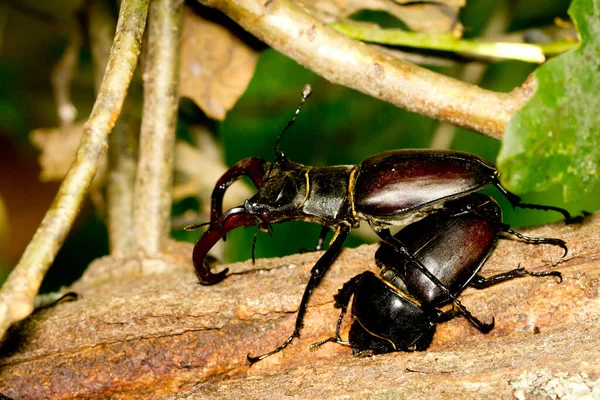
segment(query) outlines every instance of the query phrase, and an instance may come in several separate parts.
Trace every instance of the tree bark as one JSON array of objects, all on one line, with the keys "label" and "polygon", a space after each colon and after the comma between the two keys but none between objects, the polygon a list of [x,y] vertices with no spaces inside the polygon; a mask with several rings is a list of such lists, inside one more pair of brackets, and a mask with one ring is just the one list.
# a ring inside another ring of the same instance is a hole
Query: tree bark
[{"label": "tree bark", "polygon": [[376,244],[344,250],[312,297],[302,335],[283,351],[250,367],[245,354],[257,355],[274,348],[292,332],[297,307],[312,267],[321,253],[298,254],[279,259],[266,259],[229,265],[232,275],[216,286],[199,286],[191,265],[191,244],[170,243],[165,253],[155,259],[106,258],[95,261],[74,288],[82,298],[40,310],[12,328],[0,348],[0,392],[13,398],[104,398],[112,395],[121,398],[232,398],[384,398],[530,398],[552,396],[552,391],[600,390],[600,350],[598,345],[600,310],[598,283],[600,267],[600,216],[591,216],[581,225],[554,224],[523,232],[531,236],[559,237],[567,241],[570,254],[557,265],[563,250],[548,245],[536,246],[503,239],[482,271],[484,276],[520,267],[535,271],[554,269],[563,273],[562,284],[552,277],[515,279],[484,290],[466,289],[460,298],[475,315],[488,322],[494,315],[497,326],[487,336],[478,332],[461,317],[439,325],[431,347],[423,352],[390,354],[356,359],[348,348],[331,343],[309,352],[308,345],[333,335],[339,311],[333,308],[332,295],[351,277],[367,268],[376,270],[373,258]]}]

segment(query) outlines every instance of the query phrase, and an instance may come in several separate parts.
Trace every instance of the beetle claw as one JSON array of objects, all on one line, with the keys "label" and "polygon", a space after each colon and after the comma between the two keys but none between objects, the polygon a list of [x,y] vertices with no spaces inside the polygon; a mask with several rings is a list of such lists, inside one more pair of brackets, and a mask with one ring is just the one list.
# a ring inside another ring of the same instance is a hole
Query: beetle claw
[{"label": "beetle claw", "polygon": [[591,215],[591,213],[584,210],[582,212],[581,210],[581,215],[574,217],[572,217],[564,220],[567,225],[576,224],[581,224],[587,216]]},{"label": "beetle claw", "polygon": [[222,271],[218,273],[214,274],[215,273],[210,272],[209,267],[206,266],[205,268],[200,270],[196,269],[196,274],[200,280],[203,285],[212,285],[224,280],[229,270],[230,269],[226,268]]},{"label": "beetle claw", "polygon": [[219,282],[225,278],[228,271],[227,269],[215,274],[210,271],[210,267],[205,261],[209,250],[222,238],[230,231],[235,228],[253,226],[261,223],[256,217],[249,213],[242,207],[237,207],[230,210],[215,221],[211,223],[210,227],[196,243],[193,250],[193,261],[196,272],[201,284],[207,285],[211,285]]},{"label": "beetle claw", "polygon": [[490,324],[484,323],[483,322],[479,328],[480,331],[485,334],[489,333],[494,327],[495,325],[495,317],[492,317],[492,320]]}]

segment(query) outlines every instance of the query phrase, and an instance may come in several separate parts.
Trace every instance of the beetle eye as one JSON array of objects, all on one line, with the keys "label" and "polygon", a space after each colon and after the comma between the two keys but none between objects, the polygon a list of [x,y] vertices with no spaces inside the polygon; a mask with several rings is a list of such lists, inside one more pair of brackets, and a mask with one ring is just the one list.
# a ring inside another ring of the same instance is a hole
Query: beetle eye
[{"label": "beetle eye", "polygon": [[281,184],[281,188],[273,204],[274,206],[279,207],[283,206],[289,203],[295,194],[297,190],[294,184],[287,179]]},{"label": "beetle eye", "polygon": [[268,210],[264,209],[262,209],[261,211],[260,209],[259,215],[262,221],[265,222],[269,222],[270,218],[270,214]]}]

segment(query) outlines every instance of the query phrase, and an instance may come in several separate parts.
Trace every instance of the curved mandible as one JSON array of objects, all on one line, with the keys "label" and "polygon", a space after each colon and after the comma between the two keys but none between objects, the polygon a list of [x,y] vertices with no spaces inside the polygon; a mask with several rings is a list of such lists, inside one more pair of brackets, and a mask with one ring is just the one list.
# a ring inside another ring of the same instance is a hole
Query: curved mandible
[{"label": "curved mandible", "polygon": [[223,215],[222,208],[223,198],[226,190],[230,185],[243,176],[247,176],[252,182],[257,189],[260,189],[264,181],[268,163],[264,159],[257,157],[251,157],[239,161],[222,175],[217,182],[211,196],[211,222],[214,222]]},{"label": "curved mandible", "polygon": [[210,227],[196,243],[193,250],[193,262],[195,270],[201,284],[206,285],[211,285],[219,282],[224,279],[228,271],[227,268],[216,274],[212,273],[209,266],[204,261],[209,250],[227,233],[237,227],[246,227],[260,224],[261,221],[241,207],[237,207],[230,210],[223,215],[216,221],[212,223]]}]

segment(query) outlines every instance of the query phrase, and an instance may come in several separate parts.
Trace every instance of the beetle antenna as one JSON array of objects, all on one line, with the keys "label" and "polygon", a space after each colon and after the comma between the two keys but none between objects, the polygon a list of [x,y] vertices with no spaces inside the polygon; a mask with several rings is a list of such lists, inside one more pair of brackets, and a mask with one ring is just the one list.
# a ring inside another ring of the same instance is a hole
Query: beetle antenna
[{"label": "beetle antenna", "polygon": [[252,250],[251,254],[252,258],[252,263],[254,266],[255,262],[255,249],[256,245],[257,237],[260,227],[258,225],[257,227],[253,238],[252,245]]},{"label": "beetle antenna", "polygon": [[193,231],[198,229],[203,226],[209,225],[212,223],[210,222],[203,222],[205,223],[200,223],[188,225],[183,228],[186,231]]},{"label": "beetle antenna", "polygon": [[310,84],[306,84],[302,92],[302,98],[300,103],[298,107],[295,112],[294,116],[289,121],[285,127],[280,133],[277,139],[275,144],[275,148],[276,160],[281,159],[286,156],[280,151],[279,146],[280,141],[283,135],[294,123],[304,104],[312,92],[312,87]]}]

